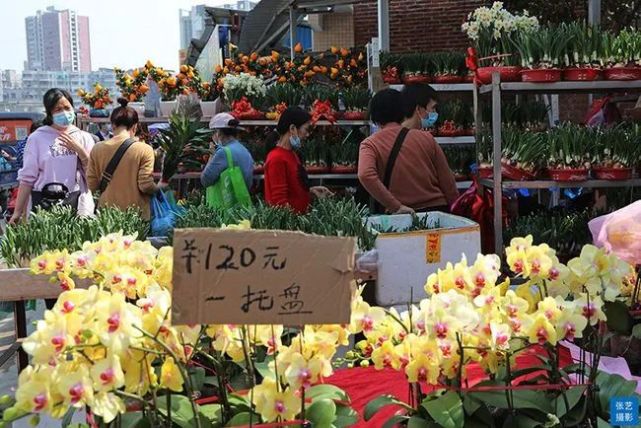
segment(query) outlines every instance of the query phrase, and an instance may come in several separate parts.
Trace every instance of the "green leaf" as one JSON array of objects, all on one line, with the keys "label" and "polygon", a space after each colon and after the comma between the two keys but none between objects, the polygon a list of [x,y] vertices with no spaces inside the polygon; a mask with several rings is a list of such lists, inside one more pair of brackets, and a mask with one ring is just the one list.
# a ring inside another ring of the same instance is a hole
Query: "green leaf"
[{"label": "green leaf", "polygon": [[226,427],[241,426],[250,425],[250,418],[253,424],[260,423],[261,419],[258,415],[247,412],[243,412],[235,415],[227,424]]},{"label": "green leaf", "polygon": [[609,407],[609,403],[612,398],[630,396],[634,395],[637,387],[637,382],[633,381],[628,381],[619,375],[606,373],[599,371],[596,377],[596,383],[599,387],[598,394],[598,403],[599,405],[598,414],[606,420],[610,420]]},{"label": "green leaf", "polygon": [[68,427],[71,423],[74,413],[75,415],[76,408],[71,406],[65,414],[61,421],[61,427],[64,428]]},{"label": "green leaf", "polygon": [[409,419],[407,416],[395,415],[386,421],[382,427],[383,428],[395,428],[397,425],[406,421]]},{"label": "green leaf", "polygon": [[366,406],[364,410],[364,417],[365,421],[368,421],[382,408],[389,405],[395,405],[400,406],[408,410],[413,410],[411,407],[399,400],[395,397],[390,395],[383,395],[369,402]]},{"label": "green leaf", "polygon": [[451,391],[435,400],[425,401],[420,405],[425,408],[431,417],[440,425],[445,428],[462,428],[464,423],[464,419],[463,404],[459,396],[455,392]]},{"label": "green leaf", "polygon": [[628,336],[631,334],[633,326],[633,320],[625,303],[620,301],[613,302],[605,302],[603,306],[603,311],[607,318],[607,324],[610,329],[624,335]]},{"label": "green leaf", "polygon": [[470,421],[477,421],[477,426],[486,427],[495,427],[493,416],[486,405],[482,405],[472,416],[472,417],[469,422],[467,419],[465,423],[471,425]]},{"label": "green leaf", "polygon": [[128,412],[121,415],[121,419],[120,428],[151,428],[151,424],[149,418],[144,416],[140,410],[135,412]]},{"label": "green leaf", "polygon": [[311,398],[312,400],[325,398],[333,400],[347,401],[349,398],[347,394],[341,389],[333,385],[327,384],[321,384],[310,387],[305,393],[306,398]]},{"label": "green leaf", "polygon": [[[171,421],[182,428],[190,428],[194,426],[194,415],[191,403],[187,397],[180,395],[171,395]],[[165,416],[168,415],[165,397],[159,397],[158,402],[158,411]]]},{"label": "green leaf", "polygon": [[636,324],[632,329],[632,336],[637,339],[641,339],[641,324]]},{"label": "green leaf", "polygon": [[201,367],[189,367],[189,376],[191,380],[193,391],[201,391],[205,382],[206,374],[205,369]]},{"label": "green leaf", "polygon": [[597,428],[614,428],[608,422],[599,417],[598,419],[597,417]]},{"label": "green leaf", "polygon": [[[542,391],[520,390],[512,391],[514,409],[520,409],[529,408],[544,411],[551,414],[553,410],[549,401]],[[470,396],[482,402],[498,408],[505,409],[509,409],[505,391],[483,391],[481,392],[473,392],[469,393]]]},{"label": "green leaf", "polygon": [[469,394],[464,394],[463,399],[463,406],[466,414],[471,415],[472,415],[483,405],[480,401],[469,396]]},{"label": "green leaf", "polygon": [[221,416],[221,405],[217,404],[206,404],[208,405],[199,406],[199,411],[201,415],[205,418],[209,420],[213,423],[220,422]]},{"label": "green leaf", "polygon": [[564,392],[569,406],[569,408],[566,408],[565,400],[563,394],[559,394],[555,400],[555,405],[556,413],[555,413],[558,418],[562,418],[569,412],[577,406],[583,396],[585,392],[586,388],[584,385],[579,387],[573,387]]},{"label": "green leaf", "polygon": [[323,428],[330,428],[335,419],[336,409],[335,403],[330,399],[325,398],[323,399],[317,400],[308,407],[305,412],[305,418],[311,421],[314,427]]},{"label": "green leaf", "polygon": [[243,397],[236,395],[228,395],[228,402],[231,408],[237,411],[237,412],[246,411],[248,412],[251,411],[251,406],[248,398]]},{"label": "green leaf", "polygon": [[405,428],[421,428],[434,427],[438,427],[439,425],[431,421],[428,421],[418,416],[413,416],[408,420],[407,427]]},{"label": "green leaf", "polygon": [[254,366],[260,375],[264,378],[268,377],[273,378],[275,378],[275,375],[273,371],[269,368],[269,364],[273,361],[273,357],[269,356],[271,357],[267,357],[264,361],[254,363]]},{"label": "green leaf", "polygon": [[346,428],[351,426],[357,423],[359,419],[359,415],[355,410],[348,406],[337,405],[336,410],[336,417],[334,421],[334,426],[337,428]]}]

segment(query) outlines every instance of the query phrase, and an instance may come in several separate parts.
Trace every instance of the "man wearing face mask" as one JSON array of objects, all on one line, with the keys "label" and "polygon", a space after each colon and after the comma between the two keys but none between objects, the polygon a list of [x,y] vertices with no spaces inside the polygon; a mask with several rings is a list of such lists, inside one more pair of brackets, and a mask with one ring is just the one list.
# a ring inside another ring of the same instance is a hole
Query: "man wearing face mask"
[{"label": "man wearing face mask", "polygon": [[409,85],[404,88],[403,93],[390,89],[379,91],[372,99],[369,110],[371,120],[381,129],[361,143],[359,154],[358,176],[362,185],[382,207],[379,211],[390,213],[405,214],[433,211],[449,212],[449,207],[458,196],[455,178],[450,170],[444,153],[430,133],[421,129],[431,126],[437,120],[435,91],[428,85]]},{"label": "man wearing face mask", "polygon": [[133,109],[127,106],[127,100],[121,97],[118,101],[121,106],[113,110],[110,120],[113,132],[113,137],[96,145],[91,153],[87,177],[89,188],[93,191],[100,191],[99,207],[116,207],[124,210],[130,207],[138,208],[145,219],[150,219],[150,205],[151,197],[157,190],[166,186],[165,184],[156,185],[153,177],[154,155],[152,147],[144,142],[138,140],[136,136],[139,120],[137,112]]},{"label": "man wearing face mask", "polygon": [[238,139],[238,133],[245,130],[239,126],[238,120],[228,113],[220,113],[211,118],[209,126],[214,132],[213,137],[215,146],[214,151],[202,173],[201,180],[203,187],[213,186],[220,178],[223,172],[231,166],[228,164],[226,150],[230,152],[232,162],[241,169],[244,180],[248,190],[252,189],[253,177],[253,166],[254,162],[250,153],[247,149]]}]

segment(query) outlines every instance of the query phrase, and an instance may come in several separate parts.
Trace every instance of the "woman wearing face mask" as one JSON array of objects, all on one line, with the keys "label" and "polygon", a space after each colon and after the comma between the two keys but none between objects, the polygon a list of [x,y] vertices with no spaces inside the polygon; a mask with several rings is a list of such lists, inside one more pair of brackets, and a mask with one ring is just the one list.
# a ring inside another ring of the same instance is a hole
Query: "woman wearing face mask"
[{"label": "woman wearing face mask", "polygon": [[113,110],[110,120],[113,133],[113,137],[97,144],[91,153],[88,172],[88,183],[91,191],[101,191],[98,207],[110,206],[125,209],[136,206],[145,220],[150,218],[150,203],[151,197],[161,186],[156,185],[153,178],[154,154],[152,147],[144,142],[138,140],[136,136],[139,120],[137,112],[133,109],[127,106],[127,100],[121,97],[118,101],[121,106]]},{"label": "woman wearing face mask", "polygon": [[219,113],[212,118],[209,125],[210,129],[214,130],[214,136],[215,150],[213,155],[209,160],[201,176],[201,182],[204,187],[208,187],[213,185],[220,179],[221,173],[229,167],[226,154],[224,149],[229,149],[233,164],[241,169],[247,189],[250,190],[253,182],[253,166],[254,162],[250,153],[247,149],[238,139],[239,132],[243,130],[239,125],[238,120],[228,113]]},{"label": "woman wearing face mask", "polygon": [[33,205],[38,205],[44,187],[53,183],[59,183],[65,186],[68,192],[81,192],[78,201],[78,215],[92,215],[94,207],[92,198],[86,183],[86,173],[90,153],[95,143],[92,136],[74,126],[75,114],[71,95],[65,90],[54,88],[46,92],[42,100],[47,114],[42,126],[29,136],[24,152],[23,165],[18,174],[19,187],[15,210],[9,223],[14,223],[27,216],[31,197]]},{"label": "woman wearing face mask", "polygon": [[434,90],[427,85],[407,85],[402,94],[392,89],[386,89],[379,92],[372,98],[369,111],[371,120],[381,129],[360,143],[358,176],[362,185],[378,202],[382,207],[381,211],[391,213],[406,214],[418,212],[437,211],[448,212],[450,206],[458,196],[455,179],[449,168],[445,155],[430,133],[421,129],[436,120],[434,109],[436,102]]},{"label": "woman wearing face mask", "polygon": [[276,145],[268,154],[265,164],[265,200],[269,205],[280,206],[288,206],[296,212],[302,214],[308,212],[311,201],[311,196],[324,197],[333,194],[324,186],[309,187],[307,174],[295,150],[301,146],[303,140],[308,136],[311,117],[309,113],[297,107],[290,107],[281,114],[276,130],[270,137],[266,144],[267,148]]}]

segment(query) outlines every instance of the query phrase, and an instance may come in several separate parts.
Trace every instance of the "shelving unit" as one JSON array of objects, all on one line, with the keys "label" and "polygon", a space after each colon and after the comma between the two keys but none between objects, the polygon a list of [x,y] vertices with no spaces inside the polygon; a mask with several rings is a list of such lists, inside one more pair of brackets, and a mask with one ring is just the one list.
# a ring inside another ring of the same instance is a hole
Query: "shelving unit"
[{"label": "shelving unit", "polygon": [[[356,120],[352,121],[346,120],[340,120],[333,123],[326,121],[318,121],[315,126],[368,126],[370,121],[362,120]],[[241,126],[276,126],[278,121],[269,120],[244,120],[239,122]],[[80,118],[81,128],[90,123],[102,124],[111,122],[109,118],[99,118],[84,117]],[[141,117],[139,119],[140,123],[148,124],[159,123],[166,123],[169,121],[169,117]],[[211,119],[211,117],[202,117],[200,121],[203,123],[208,123]]]},{"label": "shelving unit", "polygon": [[484,179],[480,181],[482,185],[493,189],[494,209],[494,224],[495,246],[497,253],[503,246],[502,202],[502,190],[507,189],[544,189],[555,190],[563,188],[612,188],[641,186],[641,178],[620,181],[598,180],[591,180],[579,182],[558,182],[550,180],[522,181],[503,181],[501,171],[502,136],[501,103],[502,92],[507,92],[521,94],[528,93],[551,94],[576,93],[612,93],[641,92],[641,81],[597,81],[575,82],[566,81],[550,83],[502,82],[498,72],[492,75],[492,85],[483,85],[473,90],[476,130],[481,129],[481,109],[479,108],[480,96],[487,94],[491,95],[492,109],[493,161],[493,179]]},{"label": "shelving unit", "polygon": [[[439,84],[433,83],[429,85],[437,91],[442,92],[468,92],[474,90],[474,85],[471,83],[447,84]],[[395,89],[399,91],[403,89],[405,85],[400,84],[398,85],[389,85],[390,88]]]}]

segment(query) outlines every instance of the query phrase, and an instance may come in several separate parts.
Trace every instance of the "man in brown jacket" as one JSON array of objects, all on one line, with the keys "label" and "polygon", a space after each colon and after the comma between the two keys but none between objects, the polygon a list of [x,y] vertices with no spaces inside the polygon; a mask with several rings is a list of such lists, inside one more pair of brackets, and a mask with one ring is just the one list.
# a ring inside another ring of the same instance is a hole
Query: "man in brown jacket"
[{"label": "man in brown jacket", "polygon": [[[408,213],[432,211],[449,211],[449,207],[458,196],[455,179],[449,168],[445,155],[429,132],[421,130],[421,120],[430,116],[428,108],[434,109],[436,101],[419,93],[405,99],[397,90],[385,89],[375,95],[370,104],[370,119],[381,129],[360,143],[358,176],[362,185],[384,208],[387,213]],[[415,129],[408,129],[401,126],[401,122],[406,119],[413,119],[405,123]],[[391,168],[388,166],[396,151],[396,158]],[[397,150],[392,149],[397,145]]]}]

